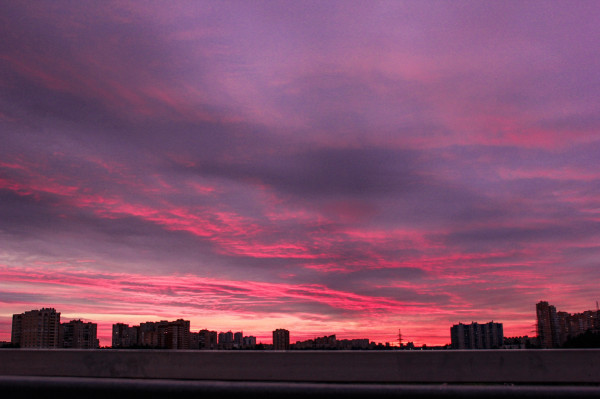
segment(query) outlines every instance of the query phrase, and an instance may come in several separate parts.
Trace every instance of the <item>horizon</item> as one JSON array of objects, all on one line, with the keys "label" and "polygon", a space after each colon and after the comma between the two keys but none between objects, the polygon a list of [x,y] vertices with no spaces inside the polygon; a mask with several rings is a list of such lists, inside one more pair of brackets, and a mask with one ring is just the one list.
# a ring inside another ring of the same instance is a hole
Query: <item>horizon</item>
[{"label": "horizon", "polygon": [[[53,309],[60,314],[61,323],[73,320],[80,320],[84,322],[91,322],[98,325],[98,338],[100,342],[100,347],[111,347],[112,343],[112,325],[120,323],[132,326],[147,322],[169,321],[170,322],[181,319],[190,321],[190,332],[196,332],[205,329],[219,333],[224,332],[242,332],[246,336],[254,336],[257,340],[257,344],[269,344],[269,339],[272,343],[272,333],[276,328],[270,332],[271,334],[259,333],[251,333],[247,335],[244,331],[235,328],[213,329],[206,326],[199,328],[193,329],[191,321],[186,316],[176,317],[170,320],[162,319],[138,321],[134,323],[123,321],[119,321],[109,324],[107,322],[99,323],[93,320],[76,316],[72,317],[64,317],[63,313],[58,309],[47,306],[29,310],[39,310],[43,308],[48,308]],[[398,335],[396,335],[396,340],[385,341],[375,340],[367,336],[360,336],[355,332],[347,332],[345,336],[340,336],[335,332],[322,332],[317,334],[308,332],[297,334],[290,330],[290,344],[294,343],[325,336],[335,335],[337,340],[350,339],[366,339],[377,344],[388,344],[393,347],[398,347]],[[415,343],[415,347],[430,346],[432,347],[449,345],[451,343],[439,344],[416,343],[408,339],[404,339],[403,335],[402,343]],[[459,324],[470,324],[467,322],[459,321],[448,327],[448,331],[453,326]],[[572,312],[568,310],[567,314],[580,313],[593,310],[591,309]],[[558,307],[547,301],[543,301],[555,306],[556,310],[564,312],[565,310]],[[504,327],[504,323],[497,320],[492,320],[488,321],[499,323]],[[513,336],[504,334],[504,338],[513,338],[518,336]],[[470,321],[476,323],[483,324],[489,322],[476,321]],[[0,341],[6,341],[10,342],[10,338],[5,340],[0,336]],[[379,337],[387,337],[387,334],[383,333]],[[538,334],[531,336],[527,334],[522,336],[534,337]],[[261,342],[264,338],[268,342]],[[596,302],[596,310],[598,310],[598,305]]]},{"label": "horizon", "polygon": [[0,3],[0,274],[0,340],[9,340],[12,314],[51,305],[63,314],[98,323],[98,337],[106,343],[111,324],[187,318],[197,329],[251,331],[258,338],[279,327],[289,330],[292,337],[322,336],[329,332],[343,338],[368,338],[376,342],[397,342],[398,331],[417,346],[448,344],[450,326],[460,322],[501,322],[506,336],[535,335],[535,303],[543,299],[568,312],[595,308],[600,278],[600,103],[599,2],[376,1],[372,2],[313,1],[247,2],[240,1],[108,2],[58,0]]}]

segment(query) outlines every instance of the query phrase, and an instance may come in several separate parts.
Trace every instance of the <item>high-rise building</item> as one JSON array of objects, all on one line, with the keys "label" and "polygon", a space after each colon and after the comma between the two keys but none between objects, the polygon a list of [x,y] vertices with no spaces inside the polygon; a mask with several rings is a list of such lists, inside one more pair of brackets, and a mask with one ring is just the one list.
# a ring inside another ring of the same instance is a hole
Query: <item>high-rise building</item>
[{"label": "high-rise building", "polygon": [[492,322],[481,324],[474,322],[468,325],[460,323],[451,327],[451,345],[453,349],[493,349],[500,348],[503,344],[503,327],[502,323],[496,323]]},{"label": "high-rise building", "polygon": [[284,329],[277,329],[273,331],[273,350],[290,350],[290,342],[289,331]]},{"label": "high-rise building", "polygon": [[557,311],[553,305],[549,305],[547,301],[540,301],[536,306],[538,344],[543,348],[554,348],[562,346],[568,339],[572,338],[591,330],[600,332],[600,310],[590,310],[579,313],[572,314],[562,311]]},{"label": "high-rise building", "polygon": [[138,340],[138,345],[154,348],[160,348],[159,326],[160,328],[168,324],[168,321],[165,320],[157,322],[148,322],[140,323],[139,327]]},{"label": "high-rise building", "polygon": [[200,338],[200,333],[198,332],[193,332],[191,330],[189,334],[190,338],[190,348],[188,349],[195,349],[193,350],[200,349],[201,349]]},{"label": "high-rise building", "polygon": [[190,321],[180,319],[170,322],[165,320],[157,322],[148,322],[142,323],[138,326],[129,327],[127,324],[119,323],[113,325],[112,344],[113,348],[124,348],[138,346],[165,349],[191,349],[190,342],[191,342],[190,331]]},{"label": "high-rise building", "polygon": [[60,324],[60,346],[64,348],[91,349],[97,349],[99,346],[99,342],[97,338],[97,324],[89,322],[85,323],[80,320],[72,320],[71,322]]},{"label": "high-rise building", "polygon": [[241,349],[243,345],[243,332],[236,332],[235,334],[234,332],[233,343],[234,348],[236,348]]},{"label": "high-rise building", "polygon": [[320,337],[315,338],[314,341],[315,349],[336,349],[337,347],[337,339],[335,334],[333,335],[332,335]]},{"label": "high-rise building", "polygon": [[569,337],[569,332],[571,329],[570,323],[571,325],[572,321],[570,318],[571,315],[569,313],[561,311],[556,311],[556,314],[558,326],[558,333],[557,331],[558,339],[558,343],[561,344],[565,342]]},{"label": "high-rise building", "polygon": [[173,322],[161,323],[157,328],[159,342],[158,346],[161,348],[172,349],[190,349],[190,321],[179,319]]},{"label": "high-rise building", "polygon": [[19,346],[21,345],[22,337],[22,326],[23,314],[13,314],[12,323],[11,340],[11,344],[14,345]]},{"label": "high-rise building", "polygon": [[130,348],[138,345],[138,338],[139,326],[135,326],[131,327],[127,324],[122,323],[113,324],[112,331],[112,348]]},{"label": "high-rise building", "polygon": [[39,310],[33,310],[18,314],[13,314],[12,333],[11,340],[12,344],[18,345],[22,348],[56,348],[60,347],[59,340],[60,313],[52,308],[43,308]]},{"label": "high-rise building", "polygon": [[233,332],[229,331],[227,332],[220,332],[218,335],[218,348],[228,350],[233,349],[234,339],[234,337]]},{"label": "high-rise building", "polygon": [[217,331],[211,331],[204,329],[199,331],[199,349],[213,350],[217,349]]},{"label": "high-rise building", "polygon": [[243,339],[243,348],[248,349],[254,349],[256,346],[256,337],[252,336],[244,336]]},{"label": "high-rise building", "polygon": [[554,306],[545,301],[541,301],[536,304],[537,326],[537,333],[539,344],[542,348],[552,348],[560,346],[560,324],[558,315]]}]

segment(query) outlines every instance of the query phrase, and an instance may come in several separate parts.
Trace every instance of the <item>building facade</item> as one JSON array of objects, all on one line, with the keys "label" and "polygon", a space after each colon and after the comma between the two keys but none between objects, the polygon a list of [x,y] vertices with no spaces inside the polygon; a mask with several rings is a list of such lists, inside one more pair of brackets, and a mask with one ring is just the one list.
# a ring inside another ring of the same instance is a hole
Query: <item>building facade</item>
[{"label": "building facade", "polygon": [[120,348],[143,347],[162,349],[191,349],[190,325],[190,321],[179,319],[171,322],[165,320],[157,322],[150,322],[140,323],[140,325],[131,327],[129,325],[121,323],[114,324],[112,330],[112,348]]},{"label": "building facade", "polygon": [[245,349],[255,349],[257,344],[256,337],[252,336],[244,336],[243,339],[243,343],[242,347]]},{"label": "building facade", "polygon": [[273,350],[290,350],[290,342],[289,331],[284,329],[275,329],[272,334],[273,338]]},{"label": "building facade", "polygon": [[232,330],[227,332],[219,332],[218,337],[218,348],[220,349],[229,350],[233,349],[234,337]]},{"label": "building facade", "polygon": [[112,348],[129,348],[134,347],[138,345],[138,340],[139,326],[135,326],[131,327],[127,324],[122,323],[118,323],[112,325]]},{"label": "building facade", "polygon": [[567,312],[559,311],[552,305],[545,301],[540,301],[536,306],[538,345],[543,348],[556,348],[561,346],[569,339],[584,333],[589,330],[594,331],[600,331],[600,310],[590,310],[579,313],[571,314]]},{"label": "building facade", "polygon": [[159,348],[159,338],[158,329],[168,323],[165,319],[164,321],[154,322],[148,322],[140,323],[139,327],[138,340],[138,345],[141,346],[153,348]]},{"label": "building facade", "polygon": [[190,321],[179,319],[172,322],[160,323],[157,328],[158,337],[159,337],[158,347],[166,349],[190,349]]},{"label": "building facade", "polygon": [[552,348],[560,346],[560,328],[558,316],[556,309],[554,306],[545,301],[541,301],[536,304],[536,309],[537,325],[536,325],[538,340],[540,347],[545,348]]},{"label": "building facade", "polygon": [[208,329],[204,329],[199,331],[199,349],[210,350],[216,350],[218,347],[218,340],[217,342],[218,335],[216,331],[209,331]]},{"label": "building facade", "polygon": [[495,349],[500,348],[503,344],[503,327],[502,323],[496,323],[492,321],[492,322],[481,324],[474,322],[468,325],[460,323],[451,327],[451,345],[452,349]]},{"label": "building facade", "polygon": [[86,323],[80,320],[72,320],[71,322],[60,324],[60,344],[62,348],[85,349],[95,349],[99,348],[99,341],[97,338],[97,324],[89,322]]},{"label": "building facade", "polygon": [[11,343],[22,348],[56,348],[60,347],[59,337],[60,323],[60,313],[52,308],[41,308],[43,309],[27,311],[21,314],[13,314]]},{"label": "building facade", "polygon": [[233,340],[233,344],[234,348],[239,349],[241,349],[243,346],[243,332],[235,332],[234,335]]}]

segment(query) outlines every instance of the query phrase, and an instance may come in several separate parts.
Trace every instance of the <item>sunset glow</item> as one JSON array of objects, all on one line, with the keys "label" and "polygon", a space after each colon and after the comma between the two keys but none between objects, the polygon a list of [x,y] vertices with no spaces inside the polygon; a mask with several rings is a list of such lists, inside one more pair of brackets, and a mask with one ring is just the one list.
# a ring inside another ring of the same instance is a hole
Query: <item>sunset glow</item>
[{"label": "sunset glow", "polygon": [[292,342],[324,335],[396,343],[399,328],[405,341],[430,345],[449,344],[451,324],[494,321],[503,323],[505,336],[535,335],[535,303],[544,299],[564,311],[579,312],[596,307],[600,277],[600,32],[598,2],[353,1],[205,2],[56,1],[4,2],[0,5],[0,220],[0,341],[10,341],[12,314],[52,306],[67,320],[78,318],[97,323],[101,346],[110,346],[111,324],[180,319],[191,320],[191,330],[242,331],[267,344],[275,328],[289,329]]}]

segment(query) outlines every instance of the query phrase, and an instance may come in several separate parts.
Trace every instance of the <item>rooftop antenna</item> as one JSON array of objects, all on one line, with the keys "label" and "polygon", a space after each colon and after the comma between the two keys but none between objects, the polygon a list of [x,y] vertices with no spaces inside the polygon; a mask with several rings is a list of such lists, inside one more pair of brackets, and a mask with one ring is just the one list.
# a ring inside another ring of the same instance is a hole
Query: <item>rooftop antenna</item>
[{"label": "rooftop antenna", "polygon": [[402,347],[402,338],[401,329],[399,329],[398,332],[398,339],[399,347]]}]

